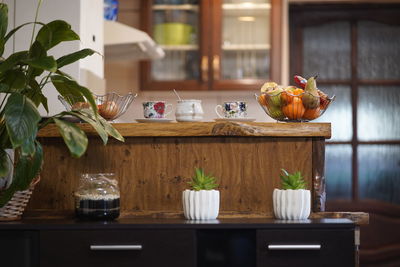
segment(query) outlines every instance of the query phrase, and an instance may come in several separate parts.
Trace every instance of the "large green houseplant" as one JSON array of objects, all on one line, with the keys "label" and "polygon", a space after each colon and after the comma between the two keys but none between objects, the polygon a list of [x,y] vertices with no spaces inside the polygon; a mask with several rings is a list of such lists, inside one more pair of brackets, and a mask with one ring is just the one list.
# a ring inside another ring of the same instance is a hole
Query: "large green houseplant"
[{"label": "large green houseplant", "polygon": [[[0,190],[0,207],[4,206],[12,197],[15,192],[27,189],[40,170],[43,160],[43,150],[37,138],[38,130],[50,123],[55,123],[66,145],[73,156],[78,157],[84,154],[88,144],[87,135],[75,124],[62,119],[65,116],[74,116],[92,125],[106,145],[109,135],[123,142],[123,137],[105,120],[98,115],[96,104],[90,90],[80,85],[72,78],[62,71],[63,67],[85,57],[92,55],[95,51],[87,48],[61,57],[57,59],[48,54],[49,50],[63,42],[79,40],[79,36],[73,31],[67,22],[60,20],[53,21],[46,24],[37,22],[37,16],[41,1],[39,1],[35,21],[21,25],[12,30],[7,32],[8,22],[8,8],[6,4],[0,3],[0,92],[2,96],[0,103],[0,178],[10,173],[6,149],[13,149],[15,155],[14,172],[12,182],[6,189]],[[41,91],[47,83],[52,83],[61,96],[73,95],[76,100],[90,103],[91,108],[68,112],[63,112],[45,119],[41,118],[37,108],[42,105],[48,112],[47,99]],[[32,38],[28,50],[16,52],[6,58],[3,57],[4,47],[8,40],[21,28],[28,25],[33,25]],[[35,27],[40,28],[36,35]]]}]

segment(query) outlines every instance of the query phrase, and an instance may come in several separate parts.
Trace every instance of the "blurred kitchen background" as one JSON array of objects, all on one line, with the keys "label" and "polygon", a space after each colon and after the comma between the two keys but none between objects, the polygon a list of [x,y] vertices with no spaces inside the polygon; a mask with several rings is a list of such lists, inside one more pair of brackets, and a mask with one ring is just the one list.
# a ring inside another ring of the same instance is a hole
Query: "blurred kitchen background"
[{"label": "blurred kitchen background", "polygon": [[[292,77],[297,74],[307,77],[318,75],[318,87],[330,95],[336,95],[336,100],[318,121],[332,123],[332,139],[327,140],[326,155],[327,210],[363,211],[371,213],[371,223],[361,229],[361,266],[400,266],[400,49],[400,0],[221,0],[130,0],[108,1],[117,5],[118,11],[105,21],[103,17],[104,0],[44,0],[39,15],[40,20],[45,22],[55,19],[66,19],[81,37],[82,41],[69,44],[55,54],[90,47],[100,53],[68,67],[64,70],[96,93],[115,92],[121,94],[138,93],[138,97],[119,121],[130,122],[143,117],[142,100],[163,100],[174,105],[177,100],[171,89],[176,89],[184,99],[201,99],[207,122],[217,117],[214,111],[216,105],[229,100],[243,100],[248,102],[248,114],[259,122],[273,122],[256,103],[254,96],[265,81],[273,81],[285,85],[294,84]],[[33,19],[38,0],[3,0],[15,8],[13,21],[16,26]],[[6,51],[22,50],[31,29],[20,30]],[[65,109],[54,96],[49,104],[54,112]],[[271,155],[267,150],[265,156]]]}]

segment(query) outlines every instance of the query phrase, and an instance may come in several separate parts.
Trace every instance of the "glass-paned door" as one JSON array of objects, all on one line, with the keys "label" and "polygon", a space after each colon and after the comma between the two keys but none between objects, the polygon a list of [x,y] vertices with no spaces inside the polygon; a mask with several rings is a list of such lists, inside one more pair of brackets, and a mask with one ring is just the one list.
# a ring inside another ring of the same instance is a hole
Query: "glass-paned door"
[{"label": "glass-paned door", "polygon": [[171,81],[194,80],[198,80],[200,73],[199,69],[200,49],[199,43],[200,39],[199,19],[200,9],[199,1],[195,0],[154,0],[152,6],[152,31],[154,40],[164,49],[166,55],[163,59],[153,61],[151,65],[151,80],[156,81]]},{"label": "glass-paned door", "polygon": [[307,77],[318,75],[318,87],[330,95],[336,94],[336,100],[318,121],[332,123],[332,139],[327,141],[326,160],[327,200],[344,199],[371,199],[400,204],[400,177],[399,173],[400,159],[400,81],[400,22],[398,18],[400,6],[395,8],[379,8],[365,7],[365,14],[355,9],[343,7],[331,8],[313,7],[291,8],[291,39],[292,75],[299,74]]},{"label": "glass-paned door", "polygon": [[221,49],[222,49],[220,78],[224,80],[253,79],[269,79],[270,62],[269,58],[270,50],[270,15],[271,5],[269,0],[224,0],[222,6],[222,26]]}]

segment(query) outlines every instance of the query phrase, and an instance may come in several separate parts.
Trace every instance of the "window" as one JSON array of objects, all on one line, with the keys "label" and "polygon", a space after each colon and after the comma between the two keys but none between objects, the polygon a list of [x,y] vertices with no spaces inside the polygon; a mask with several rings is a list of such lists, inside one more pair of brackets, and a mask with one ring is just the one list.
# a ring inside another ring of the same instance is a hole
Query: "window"
[{"label": "window", "polygon": [[318,75],[318,86],[330,95],[336,95],[336,100],[318,121],[332,122],[332,139],[327,141],[326,156],[327,201],[338,199],[356,200],[361,199],[371,199],[400,204],[400,19],[400,5],[326,5],[291,5],[290,10],[290,39],[291,75],[299,74],[307,77]]}]

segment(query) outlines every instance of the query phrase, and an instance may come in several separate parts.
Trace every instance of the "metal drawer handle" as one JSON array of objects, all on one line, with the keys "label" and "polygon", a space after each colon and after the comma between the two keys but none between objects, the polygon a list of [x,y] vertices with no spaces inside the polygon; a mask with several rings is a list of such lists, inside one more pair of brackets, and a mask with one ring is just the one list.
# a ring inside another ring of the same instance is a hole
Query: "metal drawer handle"
[{"label": "metal drawer handle", "polygon": [[271,244],[273,245],[268,245],[268,249],[271,250],[319,250],[321,249],[321,245],[320,244],[316,244],[302,245],[301,244],[297,245],[292,245],[294,244],[288,245],[275,245]]},{"label": "metal drawer handle", "polygon": [[90,250],[97,250],[108,251],[127,250],[142,250],[142,245],[90,245]]}]

